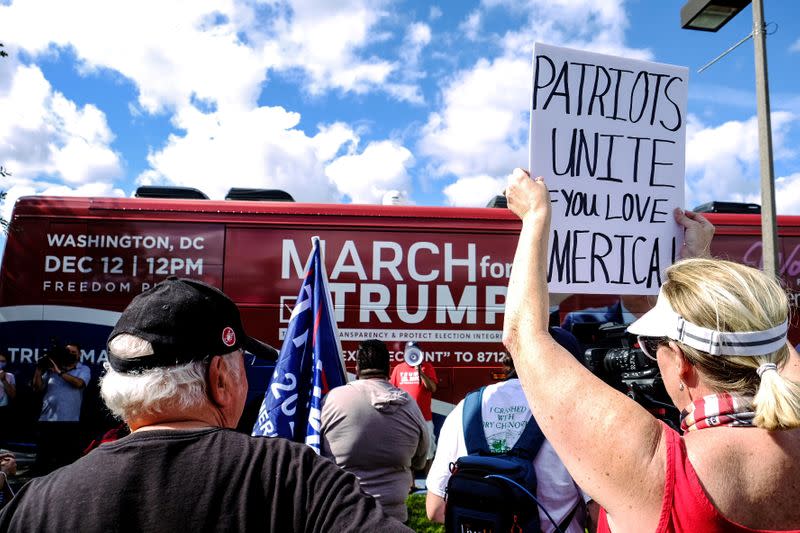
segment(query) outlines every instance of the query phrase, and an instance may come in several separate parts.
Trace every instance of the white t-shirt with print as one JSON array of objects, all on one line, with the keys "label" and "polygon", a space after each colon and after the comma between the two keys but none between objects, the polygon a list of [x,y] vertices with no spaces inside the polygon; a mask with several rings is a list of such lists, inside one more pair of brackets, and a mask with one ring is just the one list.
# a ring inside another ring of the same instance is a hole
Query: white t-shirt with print
[{"label": "white t-shirt with print", "polygon": [[[531,414],[519,380],[514,379],[487,386],[483,392],[481,409],[485,435],[490,448],[500,453],[512,448],[522,433]],[[579,498],[589,501],[578,489],[550,443],[545,440],[533,463],[537,478],[537,497],[556,522],[560,523],[579,502]],[[460,457],[467,455],[463,424],[463,399],[447,417],[440,431],[437,451],[426,481],[428,491],[444,499],[450,474],[450,465]],[[544,532],[555,531],[555,527],[540,509],[540,521]],[[567,533],[581,533],[585,530],[574,519],[567,529]]]}]

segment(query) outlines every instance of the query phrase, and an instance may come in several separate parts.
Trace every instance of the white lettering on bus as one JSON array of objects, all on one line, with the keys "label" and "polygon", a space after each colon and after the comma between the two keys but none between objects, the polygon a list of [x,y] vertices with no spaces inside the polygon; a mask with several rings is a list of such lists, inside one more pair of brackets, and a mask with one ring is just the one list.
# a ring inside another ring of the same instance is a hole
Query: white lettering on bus
[{"label": "white lettering on bus", "polygon": [[464,259],[457,259],[453,257],[453,243],[445,243],[445,281],[449,282],[453,280],[453,267],[458,266],[467,267],[468,271],[468,282],[475,282],[476,278],[476,270],[475,265],[476,261],[475,252],[475,243],[468,243],[468,257]]},{"label": "white lettering on bus", "polygon": [[417,308],[417,313],[408,313],[407,294],[407,285],[403,284],[397,284],[397,302],[396,306],[399,318],[404,322],[408,324],[414,324],[422,322],[425,318],[427,314],[428,304],[428,285],[419,285],[417,288],[418,293]]},{"label": "white lettering on bus", "polygon": [[[341,250],[331,274],[331,279],[337,279],[341,273],[355,273],[361,281],[367,280],[367,276],[353,240],[347,240]],[[352,264],[347,264],[348,256],[352,259]]]},{"label": "white lettering on bus", "polygon": [[[374,313],[380,322],[385,323],[390,323],[391,321],[386,310],[389,306],[390,300],[389,290],[386,286],[378,284],[361,284],[361,291],[359,318],[360,322],[369,322],[370,314]],[[372,293],[378,295],[378,300],[373,301],[371,297]]]},{"label": "white lettering on bus", "polygon": [[[507,293],[507,286],[486,286],[486,301],[485,324],[496,324],[496,315],[504,313],[505,298]],[[499,296],[502,296],[503,300],[502,302],[497,301]]]},{"label": "white lettering on bus", "polygon": [[[388,270],[394,280],[399,281],[403,279],[396,267],[401,263],[403,254],[400,244],[388,241],[375,241],[373,244],[373,273],[372,280],[382,280],[381,273],[382,268]],[[389,260],[382,260],[382,251],[386,249],[393,251],[393,258]]]},{"label": "white lettering on bus", "polygon": [[445,285],[437,285],[436,290],[437,297],[436,314],[436,322],[442,324],[447,322],[447,317],[449,317],[452,323],[461,324],[466,312],[466,323],[471,324],[476,324],[477,291],[477,287],[473,285],[465,286],[458,305],[455,304],[449,286]]},{"label": "white lettering on bus", "polygon": [[[135,248],[171,250],[170,236],[139,235],[91,235],[81,234],[77,235],[67,234],[47,234],[49,247],[105,248]],[[187,247],[192,247],[203,250],[202,237],[193,240]],[[186,243],[182,242],[182,249]]]},{"label": "white lettering on bus", "polygon": [[111,293],[127,293],[131,292],[131,282],[110,282],[84,281],[80,282],[72,281],[62,281],[44,280],[42,286],[43,292],[66,292],[89,293],[98,293],[102,292]]},{"label": "white lettering on bus", "polygon": [[[482,313],[486,324],[498,324],[498,315],[503,315],[506,292],[505,284],[495,285],[472,284],[462,287],[451,285],[455,278],[475,282],[477,278],[492,279],[507,277],[510,272],[510,264],[494,260],[488,255],[478,256],[476,243],[459,244],[446,242],[439,245],[425,241],[409,244],[404,258],[404,244],[392,241],[368,241],[358,243],[354,240],[346,240],[338,251],[331,273],[329,287],[331,293],[335,320],[340,323],[345,321],[348,310],[358,311],[358,320],[362,323],[378,322],[386,324],[396,320],[406,324],[421,324],[435,311],[436,324],[476,324],[478,312]],[[282,244],[281,277],[286,279],[303,278],[302,247],[299,251],[294,239],[283,239]],[[365,245],[369,245],[370,253],[365,264],[359,252],[363,254]],[[358,279],[353,282],[343,283],[335,281],[343,276]],[[405,271],[411,283],[403,283]],[[435,285],[426,284],[438,280],[441,284]],[[417,269],[418,260],[425,267]],[[362,283],[372,280],[379,283]]]},{"label": "white lettering on bus", "polygon": [[356,292],[356,285],[353,283],[329,283],[329,289],[332,295],[334,310],[334,314],[336,322],[343,322],[345,318],[344,314],[345,308],[345,302],[346,294]]},{"label": "white lettering on bus", "polygon": [[428,242],[418,242],[411,245],[408,254],[408,268],[411,278],[419,282],[429,282],[435,280],[439,274],[439,270],[433,268],[429,274],[420,274],[417,269],[416,265],[417,265],[416,255],[419,250],[424,249],[429,250],[434,255],[439,255],[439,249],[435,244]]}]

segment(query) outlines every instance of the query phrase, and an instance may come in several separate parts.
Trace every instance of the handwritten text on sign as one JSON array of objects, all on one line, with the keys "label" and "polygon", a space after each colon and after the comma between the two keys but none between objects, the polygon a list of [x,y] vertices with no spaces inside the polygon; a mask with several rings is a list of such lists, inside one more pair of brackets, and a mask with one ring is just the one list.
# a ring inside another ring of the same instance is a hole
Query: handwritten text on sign
[{"label": "handwritten text on sign", "polygon": [[682,243],[682,231],[674,221],[672,211],[684,204],[685,115],[688,73],[686,68],[579,51],[536,43],[534,47],[530,150],[530,165],[533,173],[544,177],[550,190],[553,211],[549,253],[548,279],[551,292],[621,294],[656,294],[661,283],[663,270],[674,261]]}]

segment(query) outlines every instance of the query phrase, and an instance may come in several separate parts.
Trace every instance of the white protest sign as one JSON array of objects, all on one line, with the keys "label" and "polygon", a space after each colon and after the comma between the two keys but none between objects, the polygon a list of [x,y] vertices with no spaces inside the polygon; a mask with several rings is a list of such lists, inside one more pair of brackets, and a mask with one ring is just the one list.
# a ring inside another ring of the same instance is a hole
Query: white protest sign
[{"label": "white protest sign", "polygon": [[688,73],[687,68],[568,49],[536,43],[534,47],[530,145],[530,168],[533,175],[544,177],[550,191],[552,206],[552,222],[548,262],[549,290],[556,293],[653,294],[658,292],[664,269],[676,259],[682,245],[683,231],[674,221],[673,209],[684,205],[685,132]]}]

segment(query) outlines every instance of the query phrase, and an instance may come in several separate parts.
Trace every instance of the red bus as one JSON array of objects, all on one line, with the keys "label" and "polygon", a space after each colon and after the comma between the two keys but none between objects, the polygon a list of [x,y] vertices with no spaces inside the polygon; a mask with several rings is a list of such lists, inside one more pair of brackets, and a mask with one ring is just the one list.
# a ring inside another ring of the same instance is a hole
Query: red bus
[{"label": "red bus", "polygon": [[[279,348],[314,235],[324,242],[331,291],[347,368],[353,372],[358,342],[372,337],[385,341],[395,362],[402,360],[405,341],[416,340],[436,369],[440,381],[433,408],[439,422],[467,392],[491,381],[505,353],[501,337],[506,286],[519,230],[518,220],[506,209],[360,205],[308,204],[280,201],[126,198],[26,197],[18,200],[12,213],[0,276],[0,347],[21,384],[31,376],[36,360],[53,339],[80,343],[83,363],[92,366],[93,378],[90,395],[106,359],[105,340],[119,314],[133,296],[170,275],[197,278],[219,287],[239,304],[247,332]],[[760,216],[708,214],[717,228],[712,254],[757,266],[761,263]],[[778,217],[782,276],[795,308],[800,277],[800,216]],[[256,411],[273,368],[251,360],[248,375],[250,383],[249,413]],[[610,296],[575,295],[562,302],[554,321],[560,321],[572,310],[609,304]],[[794,343],[800,342],[800,333],[795,322],[789,336]]]}]

